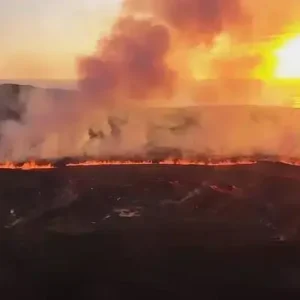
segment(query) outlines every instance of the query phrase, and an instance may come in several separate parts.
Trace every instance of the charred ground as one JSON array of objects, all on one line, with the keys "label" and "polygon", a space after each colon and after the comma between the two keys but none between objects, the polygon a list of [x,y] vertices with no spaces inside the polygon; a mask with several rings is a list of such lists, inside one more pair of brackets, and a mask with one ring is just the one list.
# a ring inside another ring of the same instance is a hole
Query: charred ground
[{"label": "charred ground", "polygon": [[82,167],[30,171],[0,170],[1,242],[1,283],[4,290],[11,293],[11,300],[26,295],[39,298],[47,294],[50,299],[66,292],[73,297],[95,299],[101,296],[107,299],[119,299],[125,295],[144,297],[147,292],[149,296],[186,297],[187,293],[202,292],[214,294],[210,288],[238,287],[249,288],[288,287],[293,288],[299,285],[298,277],[300,270],[299,252],[300,168],[281,164],[262,162],[254,165],[244,166],[176,166],[154,165]]}]

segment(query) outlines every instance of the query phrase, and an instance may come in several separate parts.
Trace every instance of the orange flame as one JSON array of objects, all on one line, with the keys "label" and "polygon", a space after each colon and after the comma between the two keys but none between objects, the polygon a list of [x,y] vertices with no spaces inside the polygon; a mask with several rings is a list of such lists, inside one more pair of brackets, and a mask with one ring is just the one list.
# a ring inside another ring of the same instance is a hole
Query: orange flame
[{"label": "orange flame", "polygon": [[[70,163],[66,164],[66,167],[74,167],[97,166],[125,165],[183,165],[206,166],[223,166],[246,165],[253,165],[259,162],[258,161],[249,159],[233,160],[198,161],[186,160],[174,160],[168,159],[163,161],[155,163],[151,161],[115,161],[111,161],[91,160],[82,162],[74,163]],[[33,161],[32,161],[21,164],[10,162],[0,163],[0,169],[23,170],[49,169],[55,168],[55,166],[50,163],[46,164],[39,164]],[[281,159],[276,161],[289,165],[300,166],[300,161],[294,160]]]},{"label": "orange flame", "polygon": [[6,162],[2,164],[0,164],[0,169],[14,169],[25,170],[42,169],[48,169],[55,168],[49,163],[50,164],[46,164],[40,165],[33,161],[29,161],[31,162],[26,162],[20,165],[16,164],[12,162]]},{"label": "orange flame", "polygon": [[[155,164],[164,165],[187,165],[210,166],[221,166],[244,165],[249,165],[257,163],[253,160],[247,160],[233,161],[229,160],[215,161],[200,161],[178,160],[174,160],[168,159],[170,160],[165,160],[160,162],[154,163],[151,161],[103,161],[93,160],[75,163],[69,163],[65,165],[68,167],[76,167],[93,166],[126,165],[151,165]],[[42,165],[32,161],[31,162],[27,162],[21,165],[17,164],[13,162],[7,162],[0,164],[0,169],[15,169],[23,170],[46,169],[50,169],[55,168],[51,163]]]},{"label": "orange flame", "polygon": [[255,164],[256,162],[257,161],[246,160],[236,161],[236,162],[228,160],[212,162],[197,161],[181,160],[166,160],[156,163],[154,163],[150,161],[143,161],[139,162],[135,161],[88,161],[77,163],[71,163],[67,164],[67,167],[91,166],[112,165],[150,165],[154,164],[165,165],[185,165],[218,166],[223,166],[240,165],[244,165]]},{"label": "orange flame", "polygon": [[151,162],[149,161],[143,161],[139,162],[133,161],[99,161],[95,160],[93,161],[88,161],[76,163],[70,163],[65,166],[69,167],[88,166],[93,166],[110,165],[140,165],[151,164]]},{"label": "orange flame", "polygon": [[247,165],[256,164],[257,162],[258,161],[250,160],[242,160],[236,161],[228,160],[210,161],[204,162],[206,161],[195,161],[183,160],[179,160],[175,162],[172,160],[165,160],[161,162],[158,164],[167,165],[175,165],[173,164],[182,165],[190,165],[209,166],[223,166],[242,165]]}]

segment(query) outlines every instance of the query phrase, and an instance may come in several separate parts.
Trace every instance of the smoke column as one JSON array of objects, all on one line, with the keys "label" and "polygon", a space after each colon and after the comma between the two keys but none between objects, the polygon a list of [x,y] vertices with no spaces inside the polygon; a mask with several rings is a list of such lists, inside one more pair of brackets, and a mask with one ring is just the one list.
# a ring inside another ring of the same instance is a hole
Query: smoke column
[{"label": "smoke column", "polygon": [[[238,44],[239,40],[244,41],[244,37],[250,33],[251,27],[251,17],[246,14],[238,0],[184,0],[167,0],[163,1],[155,0],[138,1],[134,0],[125,0],[122,14],[113,27],[109,36],[99,42],[95,55],[83,59],[79,61],[80,89],[91,99],[97,99],[96,101],[107,102],[161,99],[165,101],[172,98],[185,85],[187,80],[193,82],[193,75],[187,66],[182,66],[179,62],[185,62],[190,57],[193,50],[199,73],[203,72],[203,77],[223,78],[238,77],[245,78],[254,66],[258,63],[259,59],[243,52],[244,57],[229,55],[232,50],[232,43]],[[227,45],[223,45],[219,42],[221,34],[226,35]],[[205,70],[204,64],[209,64],[209,70]],[[185,70],[186,77],[182,76]],[[211,53],[211,58],[206,54]]]}]

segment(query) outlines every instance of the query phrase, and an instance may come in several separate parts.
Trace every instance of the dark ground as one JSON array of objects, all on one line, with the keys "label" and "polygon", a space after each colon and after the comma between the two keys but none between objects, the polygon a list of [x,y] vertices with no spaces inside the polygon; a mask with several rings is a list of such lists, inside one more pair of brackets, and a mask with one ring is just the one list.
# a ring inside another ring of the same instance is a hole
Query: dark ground
[{"label": "dark ground", "polygon": [[154,299],[223,299],[229,290],[247,295],[249,290],[257,292],[256,297],[260,299],[265,297],[260,290],[280,289],[284,291],[283,298],[287,299],[288,292],[296,292],[300,285],[300,244],[299,239],[300,217],[300,168],[281,164],[260,163],[250,166],[218,167],[184,166],[111,166],[72,168],[60,168],[52,170],[32,171],[1,170],[0,175],[0,239],[1,243],[0,277],[3,299],[105,299]]}]

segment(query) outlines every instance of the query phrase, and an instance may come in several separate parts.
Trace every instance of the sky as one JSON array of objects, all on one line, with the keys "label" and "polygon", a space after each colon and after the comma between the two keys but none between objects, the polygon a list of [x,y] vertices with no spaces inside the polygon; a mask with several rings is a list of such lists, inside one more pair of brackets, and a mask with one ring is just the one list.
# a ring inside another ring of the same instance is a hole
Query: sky
[{"label": "sky", "polygon": [[[109,30],[110,26],[119,12],[122,0],[0,0],[0,80],[13,79],[59,79],[76,80],[76,61],[79,56],[91,54],[96,48],[97,41]],[[253,29],[260,35],[267,36],[273,33],[289,20],[291,24],[294,19],[299,22],[300,0],[240,0],[254,18],[253,23]]]},{"label": "sky", "polygon": [[120,0],[0,0],[0,37],[1,41],[0,56],[0,79],[76,79],[76,58],[80,56],[88,54],[94,51],[97,41],[103,35],[107,32],[120,7]]}]

